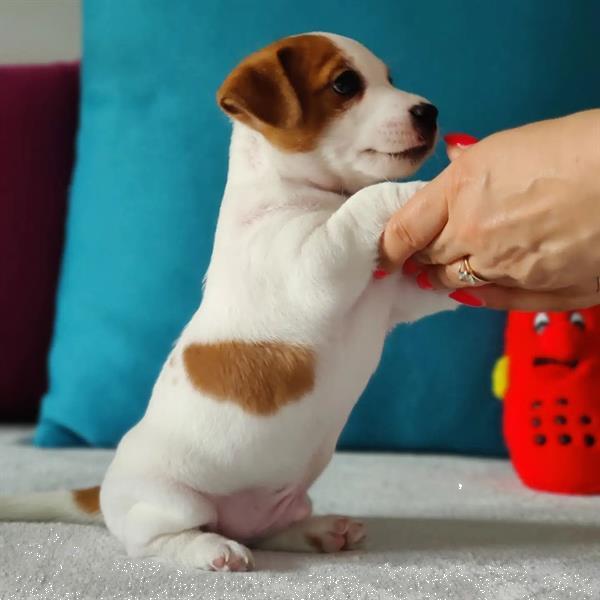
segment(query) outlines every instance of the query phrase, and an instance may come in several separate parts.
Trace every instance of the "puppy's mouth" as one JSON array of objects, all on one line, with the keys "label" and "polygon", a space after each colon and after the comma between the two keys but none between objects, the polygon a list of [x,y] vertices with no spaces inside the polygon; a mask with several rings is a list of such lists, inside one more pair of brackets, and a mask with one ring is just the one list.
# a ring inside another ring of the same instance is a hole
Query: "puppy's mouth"
[{"label": "puppy's mouth", "polygon": [[404,160],[417,161],[425,157],[431,149],[431,144],[421,144],[409,148],[399,152],[390,152],[380,151],[373,149],[364,150],[367,154],[385,157],[395,160]]}]

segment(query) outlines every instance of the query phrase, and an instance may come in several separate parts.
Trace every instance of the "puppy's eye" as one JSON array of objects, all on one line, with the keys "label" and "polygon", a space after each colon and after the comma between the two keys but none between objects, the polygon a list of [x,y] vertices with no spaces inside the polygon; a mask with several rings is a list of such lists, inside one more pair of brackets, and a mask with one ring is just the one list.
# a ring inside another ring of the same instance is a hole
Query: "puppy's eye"
[{"label": "puppy's eye", "polygon": [[573,312],[570,316],[570,321],[573,325],[582,330],[586,329],[585,328],[585,321],[583,315],[579,312]]},{"label": "puppy's eye", "polygon": [[394,85],[393,79],[391,75],[391,74],[388,73],[387,79],[390,84],[393,85]]},{"label": "puppy's eye", "polygon": [[533,326],[534,324],[534,330],[538,333],[542,333],[546,328],[549,325],[550,321],[548,314],[544,312],[540,312],[535,315]]},{"label": "puppy's eye", "polygon": [[346,70],[336,77],[332,83],[332,88],[336,93],[347,97],[351,97],[363,90],[363,83],[359,74],[353,70]]}]

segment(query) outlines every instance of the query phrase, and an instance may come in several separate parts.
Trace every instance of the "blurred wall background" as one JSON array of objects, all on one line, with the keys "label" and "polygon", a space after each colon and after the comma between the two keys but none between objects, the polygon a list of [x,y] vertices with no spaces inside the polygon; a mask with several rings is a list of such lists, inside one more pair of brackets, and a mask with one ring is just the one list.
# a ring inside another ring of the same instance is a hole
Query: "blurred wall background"
[{"label": "blurred wall background", "polygon": [[20,63],[66,61],[75,60],[80,57],[81,39],[80,14],[80,0],[0,0],[0,63]]}]

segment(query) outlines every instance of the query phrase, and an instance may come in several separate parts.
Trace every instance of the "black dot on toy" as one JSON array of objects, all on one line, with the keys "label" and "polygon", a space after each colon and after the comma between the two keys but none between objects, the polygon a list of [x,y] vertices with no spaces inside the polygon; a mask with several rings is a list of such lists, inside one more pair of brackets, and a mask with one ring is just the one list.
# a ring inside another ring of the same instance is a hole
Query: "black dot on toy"
[{"label": "black dot on toy", "polygon": [[559,405],[566,405],[568,404],[568,400],[566,398],[562,397],[556,400],[556,403]]},{"label": "black dot on toy", "polygon": [[538,417],[534,417],[531,421],[533,427],[539,427],[541,424],[541,419]]},{"label": "black dot on toy", "polygon": [[567,445],[571,443],[572,439],[570,435],[566,434],[561,434],[558,438],[558,442],[562,445]]},{"label": "black dot on toy", "polygon": [[541,434],[539,434],[534,437],[534,443],[538,445],[544,445],[546,442],[546,436]]},{"label": "black dot on toy", "polygon": [[588,447],[590,447],[594,445],[596,440],[594,436],[589,434],[584,436],[584,444]]},{"label": "black dot on toy", "polygon": [[582,415],[580,418],[580,423],[584,425],[589,425],[591,422],[591,418],[587,415]]},{"label": "black dot on toy", "polygon": [[554,422],[558,425],[564,425],[567,423],[567,419],[565,416],[561,415],[557,415],[556,417],[555,415]]},{"label": "black dot on toy", "polygon": [[534,408],[537,408],[541,407],[542,403],[542,401],[540,400],[534,400],[531,405],[533,409]]}]

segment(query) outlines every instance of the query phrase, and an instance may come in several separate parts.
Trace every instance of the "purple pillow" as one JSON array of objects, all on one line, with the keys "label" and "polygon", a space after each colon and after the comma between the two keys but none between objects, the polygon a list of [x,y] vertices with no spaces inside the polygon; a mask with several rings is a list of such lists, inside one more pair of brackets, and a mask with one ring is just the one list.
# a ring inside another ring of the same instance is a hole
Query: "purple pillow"
[{"label": "purple pillow", "polygon": [[40,400],[47,387],[47,355],[52,329],[56,288],[62,252],[68,190],[74,159],[74,146],[78,115],[79,69],[78,64],[52,64],[29,66],[0,66],[0,255],[1,259],[0,278],[0,422],[31,421],[35,418]]}]

